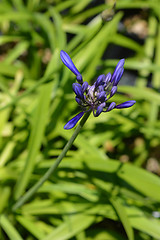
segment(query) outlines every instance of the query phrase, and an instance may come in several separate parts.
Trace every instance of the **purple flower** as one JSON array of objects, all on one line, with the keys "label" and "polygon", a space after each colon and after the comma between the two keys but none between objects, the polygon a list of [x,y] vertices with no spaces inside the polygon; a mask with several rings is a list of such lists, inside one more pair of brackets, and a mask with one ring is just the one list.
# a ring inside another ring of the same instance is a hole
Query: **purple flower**
[{"label": "purple flower", "polygon": [[79,83],[83,83],[82,77],[79,71],[78,71],[70,57],[65,51],[61,50],[60,55],[62,62],[76,75],[77,79],[77,80]]},{"label": "purple flower", "polygon": [[64,129],[69,129],[73,128],[80,119],[80,117],[81,119],[84,114],[84,112],[81,112],[78,114],[70,120],[65,124]]},{"label": "purple flower", "polygon": [[93,115],[96,117],[100,115],[103,112],[108,112],[114,109],[119,109],[128,108],[134,105],[136,101],[132,100],[124,102],[118,105],[117,106],[115,102],[108,103],[108,100],[113,97],[113,96],[117,91],[117,86],[123,74],[124,70],[123,65],[124,67],[125,60],[121,59],[118,63],[112,75],[109,72],[106,76],[103,74],[98,77],[94,84],[90,86],[87,82],[83,82],[82,76],[81,75],[75,66],[73,62],[67,53],[62,50],[61,49],[60,56],[62,61],[76,76],[78,83],[73,83],[72,88],[76,95],[75,99],[78,104],[79,104],[82,110],[82,111],[70,120],[69,121],[64,127],[64,129],[69,129],[73,128],[82,117],[84,113],[89,111],[93,111]]}]

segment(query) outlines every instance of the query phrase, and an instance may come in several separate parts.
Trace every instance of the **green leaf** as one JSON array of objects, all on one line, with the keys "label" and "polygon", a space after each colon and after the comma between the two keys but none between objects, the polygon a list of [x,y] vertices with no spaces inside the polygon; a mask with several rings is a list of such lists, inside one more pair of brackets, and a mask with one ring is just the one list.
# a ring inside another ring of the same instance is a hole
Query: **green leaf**
[{"label": "green leaf", "polygon": [[9,238],[11,240],[23,240],[23,239],[20,235],[16,229],[8,219],[5,215],[0,215],[0,223],[3,229]]},{"label": "green leaf", "polygon": [[43,240],[54,240],[52,239],[61,240],[65,240],[69,239],[74,236],[78,233],[90,226],[95,219],[95,216],[89,215],[88,213],[88,215],[84,213],[85,214],[76,214],[75,216],[73,215],[67,217],[65,222],[63,223],[49,234],[49,235],[44,238]]},{"label": "green leaf", "polygon": [[119,86],[119,91],[125,93],[130,94],[137,99],[146,100],[150,102],[156,102],[158,106],[159,104],[160,106],[160,95],[154,90],[150,88],[145,88],[126,86]]},{"label": "green leaf", "polygon": [[111,199],[110,197],[110,201],[113,206],[114,207],[119,218],[122,223],[127,235],[129,240],[134,240],[134,235],[132,227],[131,228],[130,220],[127,215],[126,210],[123,206],[118,200],[118,199],[112,197]]},{"label": "green leaf", "polygon": [[35,161],[41,145],[42,143],[45,127],[46,126],[49,109],[49,105],[51,97],[52,83],[51,83],[44,85],[41,89],[39,97],[37,106],[34,112],[32,122],[32,127],[28,145],[28,152],[25,165],[21,175],[17,182],[16,188],[15,191],[15,195],[16,199],[19,198],[24,191],[30,179],[31,174],[34,167]]},{"label": "green leaf", "polygon": [[152,218],[154,217],[147,217],[147,215],[145,215],[144,210],[141,210],[133,206],[133,207],[126,208],[130,221],[132,226],[140,231],[141,231],[152,237],[157,239],[158,240],[160,235],[160,221],[157,219]]},{"label": "green leaf", "polygon": [[43,231],[36,225],[36,220],[35,222],[30,219],[25,216],[26,217],[20,216],[18,216],[17,219],[20,223],[23,226],[34,236],[38,239],[41,239],[45,237],[45,235]]},{"label": "green leaf", "polygon": [[156,176],[154,174],[150,173],[145,170],[138,168],[130,164],[122,164],[118,172],[117,173],[119,177],[135,188],[143,194],[152,198],[156,200],[160,201],[160,191],[157,190],[160,188],[160,179]]},{"label": "green leaf", "polygon": [[[87,158],[84,156],[79,159],[70,159],[72,160],[67,159],[61,163],[60,168],[62,167],[66,167],[80,169],[84,169],[84,162],[89,169],[93,171],[100,171],[100,173],[106,172],[103,176],[105,180],[110,179],[107,177],[108,173],[111,179],[111,176],[113,181],[114,179],[114,184],[121,186],[125,186],[125,182],[129,186],[133,187],[142,194],[158,201],[160,201],[160,178],[155,175],[143,169],[137,167],[131,164],[126,163],[126,164],[122,163],[118,161],[112,160],[107,159],[105,160],[99,157],[99,158],[94,157],[90,158]],[[117,175],[118,179],[116,177]],[[119,181],[122,180],[124,181]]]},{"label": "green leaf", "polygon": [[25,41],[22,41],[16,45],[12,50],[10,50],[4,61],[6,64],[10,64],[14,61],[22,54],[26,51],[29,46],[29,42]]},{"label": "green leaf", "polygon": [[[119,218],[122,223],[127,235],[129,240],[134,240],[134,235],[132,227],[130,223],[130,220],[128,216],[125,208],[119,200],[112,192],[111,190],[110,194],[110,196],[108,192],[108,188],[107,184],[104,182],[98,179],[94,179],[94,181],[96,185],[97,186],[104,191],[104,195],[106,192],[106,197],[108,197],[108,198],[111,203],[117,214]],[[106,187],[106,185],[107,186],[107,190]]]}]

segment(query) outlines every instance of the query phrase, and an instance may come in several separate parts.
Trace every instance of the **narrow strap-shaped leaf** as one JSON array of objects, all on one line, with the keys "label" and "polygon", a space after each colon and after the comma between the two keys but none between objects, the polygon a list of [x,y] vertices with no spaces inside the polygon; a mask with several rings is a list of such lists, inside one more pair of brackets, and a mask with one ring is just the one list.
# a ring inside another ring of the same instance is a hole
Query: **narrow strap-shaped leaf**
[{"label": "narrow strap-shaped leaf", "polygon": [[34,167],[36,157],[42,142],[45,127],[48,114],[50,98],[50,96],[52,88],[52,82],[48,84],[44,85],[40,92],[38,104],[37,105],[33,116],[31,133],[30,135],[28,147],[28,154],[27,156],[25,165],[21,175],[18,179],[17,184],[15,190],[15,195],[16,199],[20,197],[24,191],[29,181],[30,177],[31,174]]},{"label": "narrow strap-shaped leaf", "polygon": [[118,199],[112,197],[111,199],[110,197],[110,201],[116,211],[117,214],[121,222],[122,223],[127,235],[129,240],[134,240],[134,235],[133,230],[131,226],[130,221],[128,217],[125,209],[122,204],[118,201]]},{"label": "narrow strap-shaped leaf", "polygon": [[11,223],[5,215],[0,215],[0,223],[5,233],[6,233],[10,240],[23,240],[23,239],[18,232]]}]

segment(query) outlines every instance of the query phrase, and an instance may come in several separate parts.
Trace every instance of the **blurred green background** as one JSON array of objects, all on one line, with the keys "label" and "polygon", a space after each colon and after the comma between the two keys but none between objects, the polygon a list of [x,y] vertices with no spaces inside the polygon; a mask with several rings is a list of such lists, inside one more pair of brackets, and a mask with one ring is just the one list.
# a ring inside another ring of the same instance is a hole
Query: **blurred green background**
[{"label": "blurred green background", "polygon": [[[114,1],[88,0],[23,0],[0,0],[0,7],[0,240],[93,240],[153,240],[160,239],[160,126],[160,28],[160,0],[118,0],[114,9]],[[71,57],[85,80],[91,83],[101,74],[106,74],[113,71],[120,58],[125,58],[125,72],[119,85],[118,92],[113,100],[119,103],[132,99],[137,101],[133,108],[103,113],[97,118],[90,116],[82,131],[53,176],[47,181],[29,201],[14,212],[12,208],[13,204],[31,187],[37,182],[54,162],[71,136],[74,130],[67,131],[63,129],[64,124],[79,111],[72,89],[72,84],[75,80],[75,76],[63,65],[60,59],[60,49],[65,50]]]}]

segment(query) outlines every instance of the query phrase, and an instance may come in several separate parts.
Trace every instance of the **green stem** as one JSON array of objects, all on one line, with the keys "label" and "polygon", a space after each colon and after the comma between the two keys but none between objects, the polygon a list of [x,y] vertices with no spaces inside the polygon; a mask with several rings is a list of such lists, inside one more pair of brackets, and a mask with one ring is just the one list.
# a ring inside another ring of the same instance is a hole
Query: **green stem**
[{"label": "green stem", "polygon": [[54,163],[47,171],[38,182],[23,195],[13,206],[12,209],[14,211],[20,207],[33,196],[33,194],[37,192],[37,191],[42,185],[54,172],[57,168],[60,163],[65,156],[67,152],[70,148],[72,145],[74,141],[78,135],[81,129],[87,120],[90,114],[90,112],[87,112],[83,117],[79,124],[75,130],[72,136],[65,146],[63,150]]}]

